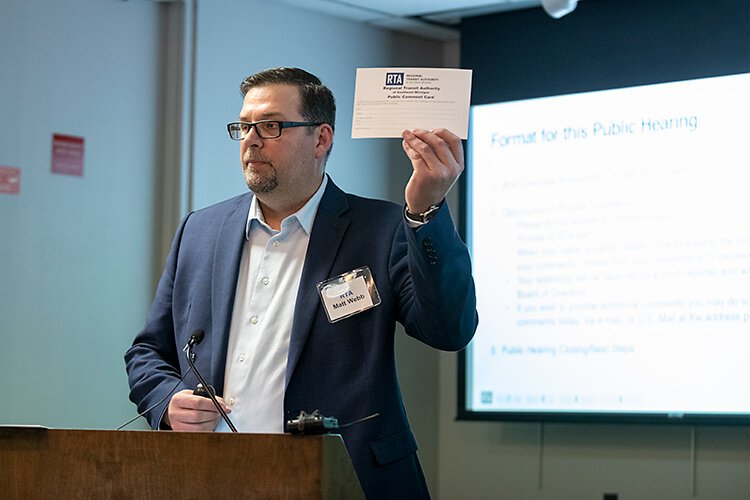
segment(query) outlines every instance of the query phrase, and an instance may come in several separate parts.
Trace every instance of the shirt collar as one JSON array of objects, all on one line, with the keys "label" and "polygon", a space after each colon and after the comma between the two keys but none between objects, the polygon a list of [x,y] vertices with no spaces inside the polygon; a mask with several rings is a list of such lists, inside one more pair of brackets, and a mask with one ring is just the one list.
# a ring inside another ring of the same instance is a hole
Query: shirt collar
[{"label": "shirt collar", "polygon": [[[286,222],[296,219],[308,235],[311,233],[312,227],[317,211],[320,202],[328,182],[328,176],[324,175],[321,184],[316,192],[306,203],[306,204],[295,213],[290,215],[283,220],[281,225],[282,231]],[[266,225],[263,216],[258,200],[257,196],[253,196],[249,210],[246,226],[246,239],[250,239],[252,225],[255,220],[262,225]]]}]

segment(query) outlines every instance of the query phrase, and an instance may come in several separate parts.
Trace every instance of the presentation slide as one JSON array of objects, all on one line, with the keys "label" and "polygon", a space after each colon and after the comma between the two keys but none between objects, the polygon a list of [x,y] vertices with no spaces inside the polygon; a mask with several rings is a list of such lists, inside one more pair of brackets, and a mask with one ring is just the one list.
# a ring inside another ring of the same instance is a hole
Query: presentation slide
[{"label": "presentation slide", "polygon": [[466,354],[466,410],[470,412],[500,412],[630,414],[750,414],[749,371],[750,351],[750,75],[744,74],[477,106],[472,107],[468,176],[467,231],[478,295],[479,329]]}]

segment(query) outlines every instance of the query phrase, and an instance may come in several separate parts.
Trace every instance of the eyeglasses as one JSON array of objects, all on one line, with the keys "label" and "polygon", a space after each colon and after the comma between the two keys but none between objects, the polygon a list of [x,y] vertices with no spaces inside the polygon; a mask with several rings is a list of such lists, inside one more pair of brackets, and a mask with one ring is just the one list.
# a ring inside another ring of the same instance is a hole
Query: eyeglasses
[{"label": "eyeglasses", "polygon": [[303,122],[264,120],[256,122],[234,122],[227,124],[227,129],[231,139],[238,141],[243,140],[250,132],[253,127],[255,127],[256,132],[261,139],[272,139],[280,137],[283,129],[286,128],[316,126],[321,125],[323,122]]}]

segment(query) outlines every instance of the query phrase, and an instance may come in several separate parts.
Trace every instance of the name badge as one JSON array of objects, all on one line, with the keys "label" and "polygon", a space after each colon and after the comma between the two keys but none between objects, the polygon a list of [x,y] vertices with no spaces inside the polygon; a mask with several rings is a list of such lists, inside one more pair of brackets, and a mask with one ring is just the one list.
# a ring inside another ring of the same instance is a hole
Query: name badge
[{"label": "name badge", "polygon": [[381,301],[370,270],[365,266],[318,283],[317,288],[323,304],[329,322],[334,323],[379,305]]}]

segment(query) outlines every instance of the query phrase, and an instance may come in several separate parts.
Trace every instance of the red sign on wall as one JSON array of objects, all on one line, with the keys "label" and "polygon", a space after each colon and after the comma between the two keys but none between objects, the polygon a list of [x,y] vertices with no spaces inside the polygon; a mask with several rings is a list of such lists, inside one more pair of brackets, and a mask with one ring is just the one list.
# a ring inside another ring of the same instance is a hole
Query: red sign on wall
[{"label": "red sign on wall", "polygon": [[19,167],[0,166],[0,194],[18,194],[20,191],[20,179],[21,171]]},{"label": "red sign on wall", "polygon": [[52,144],[52,172],[66,175],[83,176],[84,149],[84,138],[59,134],[54,134]]}]

